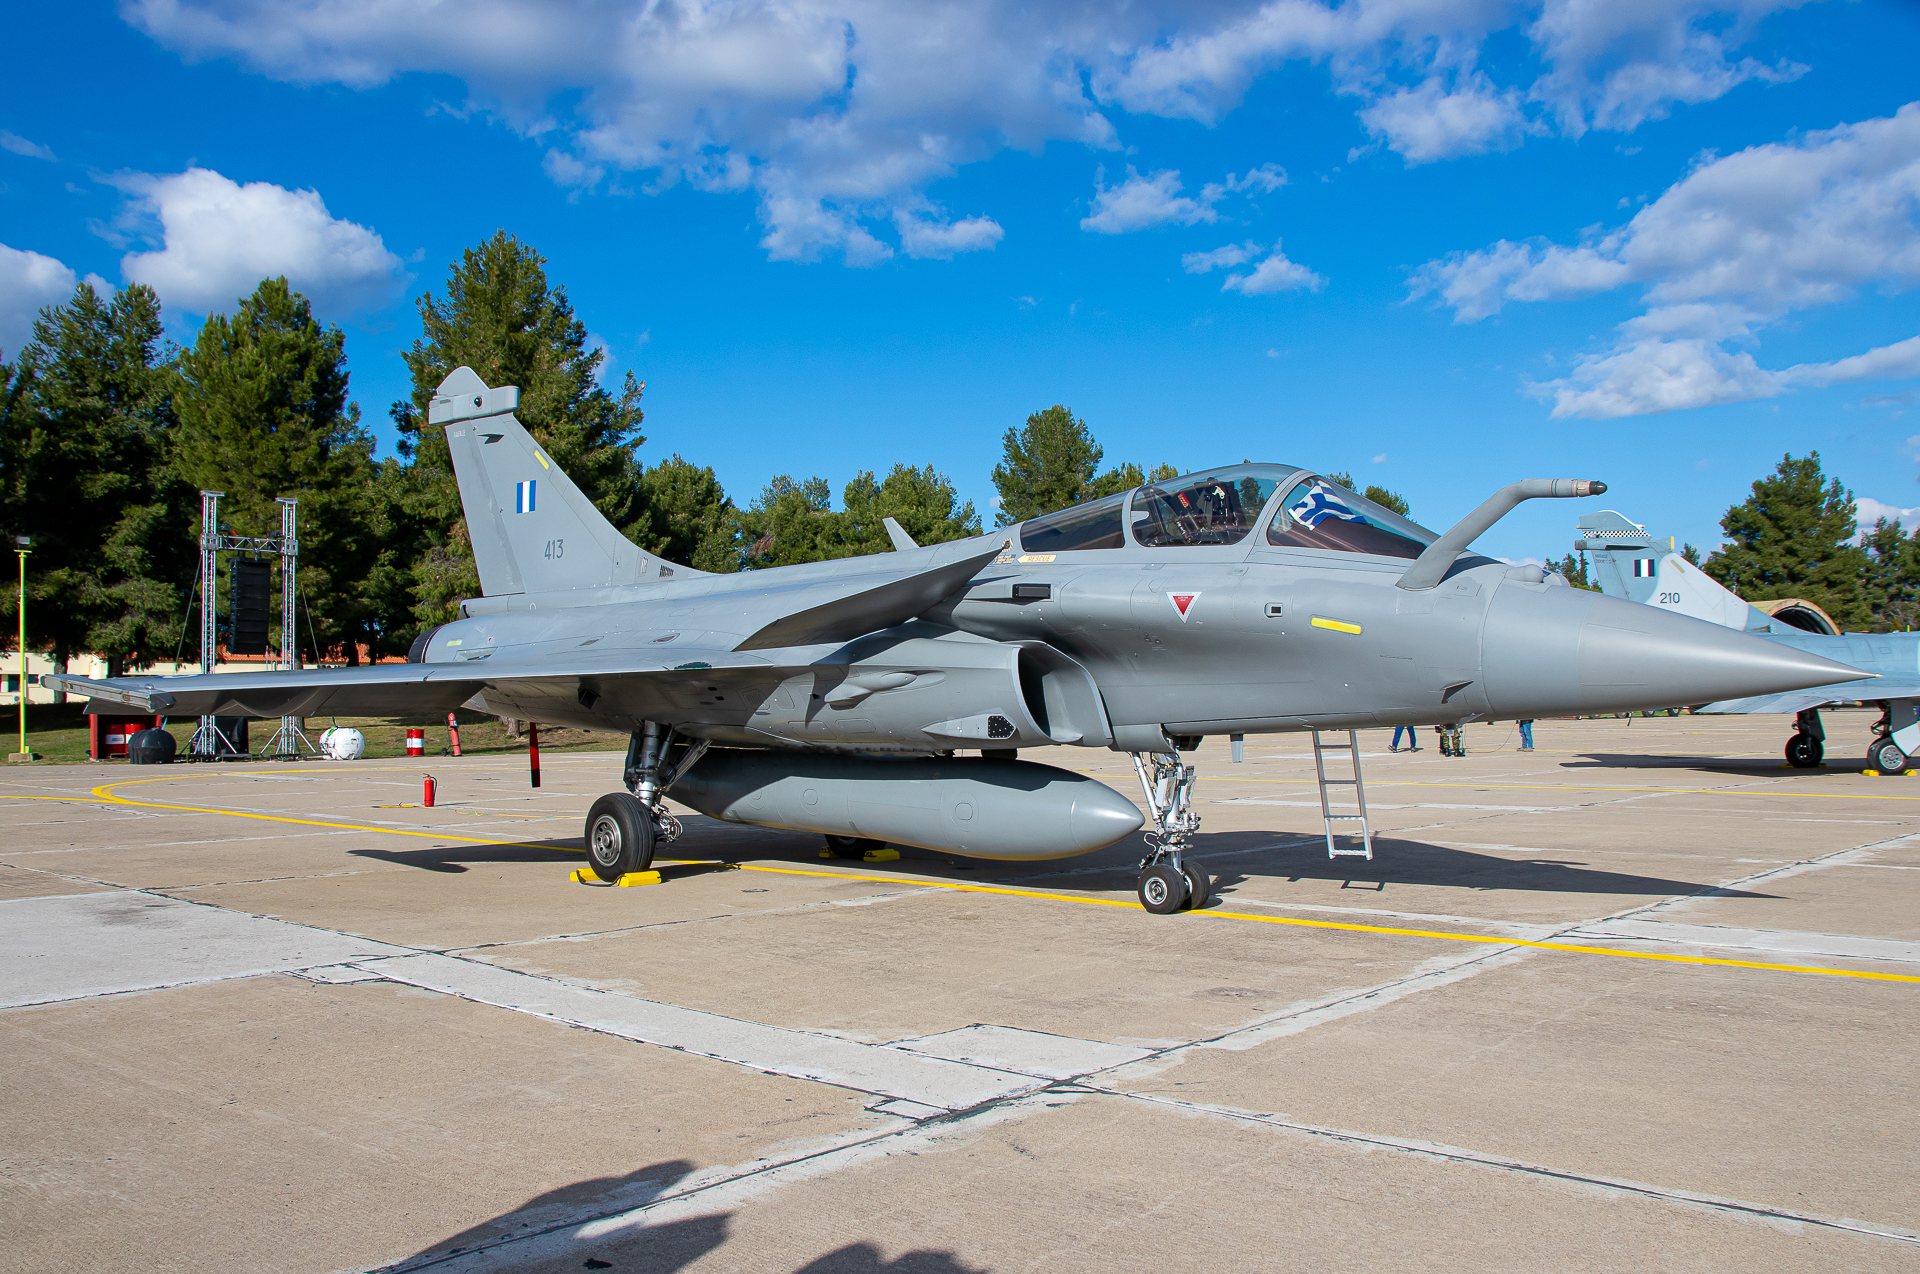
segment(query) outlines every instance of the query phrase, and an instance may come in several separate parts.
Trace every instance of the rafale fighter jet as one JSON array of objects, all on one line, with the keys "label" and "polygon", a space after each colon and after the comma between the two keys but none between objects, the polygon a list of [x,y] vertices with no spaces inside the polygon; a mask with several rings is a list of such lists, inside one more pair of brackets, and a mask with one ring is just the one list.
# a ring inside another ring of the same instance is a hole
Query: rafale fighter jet
[{"label": "rafale fighter jet", "polygon": [[1580,518],[1576,547],[1591,556],[1596,581],[1605,593],[1755,635],[1853,667],[1847,683],[1704,703],[1700,711],[1711,714],[1794,713],[1796,727],[1784,746],[1785,759],[1796,768],[1815,768],[1823,761],[1825,737],[1820,708],[1840,703],[1877,702],[1883,711],[1866,754],[1867,769],[1899,776],[1920,752],[1920,633],[1840,633],[1822,609],[1805,603],[1781,606],[1770,613],[1744,601],[1674,551],[1672,539],[1659,539],[1614,510],[1600,510]]},{"label": "rafale fighter jet", "polygon": [[1064,744],[1132,753],[1152,821],[1138,892],[1148,910],[1167,913],[1206,900],[1207,880],[1183,854],[1200,822],[1191,805],[1195,771],[1177,756],[1209,735],[1446,723],[1624,709],[1784,691],[1863,675],[1821,657],[1568,586],[1560,579],[1465,552],[1472,540],[1523,498],[1598,493],[1600,482],[1536,479],[1509,485],[1440,536],[1306,470],[1279,464],[1230,465],[1089,502],[974,538],[921,548],[894,526],[895,552],[735,574],[705,574],[640,551],[601,516],[513,417],[518,390],[489,387],[463,366],[441,384],[428,419],[446,430],[484,596],[463,602],[460,618],[421,635],[404,665],[177,677],[43,678],[50,687],[176,715],[440,714],[456,706],[562,725],[630,732],[624,787],[592,804],[584,832],[592,869],[607,880],[647,866],[657,842],[680,834],[664,795],[720,820],[817,832],[847,849],[889,841],[986,859],[1053,859],[1109,846],[1142,826],[1141,812],[1115,791],[1067,770],[1016,760],[1017,749]]}]

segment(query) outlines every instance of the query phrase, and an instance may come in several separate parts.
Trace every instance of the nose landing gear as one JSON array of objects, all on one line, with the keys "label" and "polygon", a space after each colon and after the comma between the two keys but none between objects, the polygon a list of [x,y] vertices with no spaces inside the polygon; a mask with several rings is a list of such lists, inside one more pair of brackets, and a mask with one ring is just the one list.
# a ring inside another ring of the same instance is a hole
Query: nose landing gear
[{"label": "nose landing gear", "polygon": [[600,879],[613,883],[626,874],[648,870],[658,843],[675,841],[682,831],[679,821],[665,808],[664,793],[704,755],[709,743],[676,735],[670,726],[647,721],[631,736],[623,778],[630,791],[605,795],[594,802],[587,815],[584,834],[590,867]]},{"label": "nose landing gear", "polygon": [[1807,709],[1798,714],[1796,720],[1796,732],[1788,741],[1784,750],[1785,759],[1792,768],[1816,768],[1822,763],[1824,751],[1824,729],[1817,709]]},{"label": "nose landing gear", "polygon": [[1190,808],[1195,776],[1194,767],[1182,763],[1177,754],[1133,753],[1132,757],[1155,827],[1145,835],[1151,852],[1142,862],[1136,890],[1145,911],[1161,915],[1204,906],[1211,896],[1211,881],[1199,864],[1182,859],[1201,820]]}]

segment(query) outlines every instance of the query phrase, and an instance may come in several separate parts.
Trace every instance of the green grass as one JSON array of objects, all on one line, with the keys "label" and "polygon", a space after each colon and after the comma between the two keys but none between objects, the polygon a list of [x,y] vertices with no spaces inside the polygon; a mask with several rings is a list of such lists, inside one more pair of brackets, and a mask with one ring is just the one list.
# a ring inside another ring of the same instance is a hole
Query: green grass
[{"label": "green grass", "polygon": [[[305,727],[307,736],[317,748],[321,732],[334,725],[359,729],[366,738],[366,756],[373,758],[405,757],[405,733],[410,726],[425,728],[427,757],[452,755],[445,718],[308,717]],[[89,730],[84,703],[29,704],[27,719],[28,749],[41,755],[41,764],[87,763]],[[461,709],[457,714],[462,754],[526,754],[527,744],[524,726],[519,739],[510,739],[498,718]],[[627,738],[617,733],[542,726],[539,739],[543,753],[624,750]],[[279,728],[277,718],[250,721],[249,744],[257,757]],[[0,728],[4,728],[9,754],[18,748],[18,718],[15,709],[0,710]],[[182,755],[198,723],[195,719],[167,722]],[[102,764],[127,764],[124,758],[114,758]]]}]

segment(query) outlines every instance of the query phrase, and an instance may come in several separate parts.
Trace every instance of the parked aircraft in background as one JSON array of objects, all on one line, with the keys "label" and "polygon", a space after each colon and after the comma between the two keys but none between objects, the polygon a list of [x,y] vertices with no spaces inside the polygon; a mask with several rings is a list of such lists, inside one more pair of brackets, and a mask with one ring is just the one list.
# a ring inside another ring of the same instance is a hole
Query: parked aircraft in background
[{"label": "parked aircraft in background", "polygon": [[61,690],[181,715],[441,714],[458,705],[541,722],[630,732],[624,790],[597,800],[584,829],[591,866],[607,880],[646,866],[658,840],[679,834],[664,794],[720,820],[819,832],[848,847],[890,841],[990,859],[1052,858],[1087,852],[1124,838],[1144,821],[1132,803],[1084,775],[1016,759],[1017,749],[1062,744],[1131,753],[1153,823],[1137,887],[1147,909],[1167,913],[1205,900],[1210,884],[1192,859],[1194,769],[1178,757],[1207,735],[1435,724],[1651,707],[1789,690],[1862,675],[1817,655],[1590,592],[1465,551],[1473,539],[1523,499],[1602,492],[1600,482],[1537,479],[1508,485],[1440,536],[1300,467],[1272,464],[1229,465],[1086,503],[969,539],[920,548],[901,532],[891,553],[736,574],[708,575],[642,552],[610,526],[511,415],[519,396],[460,367],[441,384],[428,419],[446,430],[484,596],[463,603],[461,618],[421,635],[405,665],[170,678],[47,679]]},{"label": "parked aircraft in background", "polygon": [[1600,510],[1581,517],[1576,547],[1587,554],[1595,581],[1605,593],[1747,633],[1854,668],[1854,677],[1873,676],[1873,681],[1848,680],[1829,685],[1708,702],[1700,710],[1709,714],[1792,713],[1797,726],[1783,749],[1788,762],[1799,769],[1818,766],[1823,759],[1825,734],[1818,709],[1838,703],[1878,702],[1884,712],[1866,756],[1867,766],[1884,774],[1901,774],[1920,751],[1920,633],[1842,633],[1821,607],[1799,599],[1767,602],[1767,609],[1747,603],[1675,552],[1671,538],[1656,537],[1614,510]]}]

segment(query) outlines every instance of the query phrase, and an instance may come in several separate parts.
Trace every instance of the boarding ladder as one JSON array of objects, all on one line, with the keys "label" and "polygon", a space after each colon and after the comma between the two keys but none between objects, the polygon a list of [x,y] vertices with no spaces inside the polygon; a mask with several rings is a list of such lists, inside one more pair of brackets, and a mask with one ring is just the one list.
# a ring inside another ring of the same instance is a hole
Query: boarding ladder
[{"label": "boarding ladder", "polygon": [[[1321,731],[1314,731],[1313,740],[1317,776],[1329,859],[1344,856],[1362,857],[1370,861],[1373,857],[1357,732],[1349,730],[1347,743],[1323,742]],[[1336,846],[1334,825],[1338,821],[1357,821],[1360,826],[1360,848],[1343,848]],[[1352,778],[1328,778],[1326,753],[1347,751],[1352,769]],[[1353,786],[1358,811],[1334,811],[1329,788]]]}]

